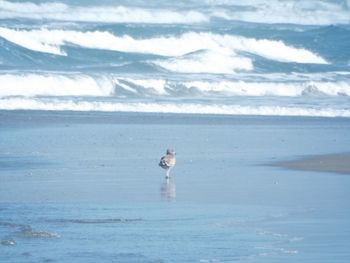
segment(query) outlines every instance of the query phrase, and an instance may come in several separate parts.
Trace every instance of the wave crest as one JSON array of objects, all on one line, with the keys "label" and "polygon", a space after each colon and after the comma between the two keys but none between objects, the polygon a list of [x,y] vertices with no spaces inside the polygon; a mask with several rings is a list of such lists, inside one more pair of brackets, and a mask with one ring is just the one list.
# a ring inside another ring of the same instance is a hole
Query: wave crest
[{"label": "wave crest", "polygon": [[63,74],[44,73],[38,74],[34,73],[18,74],[8,74],[0,74],[0,98],[15,96],[31,97],[40,96],[58,97],[65,96],[73,96],[82,97],[86,96],[101,97],[121,97],[130,96],[147,97],[151,96],[162,97],[187,97],[195,95],[199,98],[203,97],[220,96],[254,96],[261,97],[265,96],[286,97],[317,96],[350,96],[350,82],[343,80],[276,80],[254,81],[232,80],[175,80],[160,78],[140,78],[122,77],[115,75],[109,75]]},{"label": "wave crest", "polygon": [[208,17],[202,13],[194,10],[184,11],[180,11],[158,8],[144,8],[132,6],[118,6],[112,5],[106,6],[102,5],[98,6],[73,6],[58,2],[54,3],[42,3],[38,4],[31,2],[16,2],[0,1],[0,16],[4,18],[24,18],[40,20],[44,20],[48,19],[62,21],[89,22],[103,22],[126,23],[146,23],[169,24],[182,24],[206,22],[208,21]]},{"label": "wave crest", "polygon": [[[143,53],[159,55],[169,57],[176,57],[176,63],[172,62],[160,62],[161,65],[165,65],[166,68],[175,68],[177,71],[185,63],[185,67],[189,67],[191,61],[177,57],[203,50],[210,51],[205,55],[211,54],[210,59],[222,60],[226,64],[239,68],[237,64],[243,60],[235,60],[237,52],[244,52],[253,54],[264,57],[268,59],[284,62],[328,64],[326,60],[318,55],[308,50],[287,45],[283,42],[279,40],[257,39],[231,35],[224,35],[209,33],[188,32],[178,36],[157,37],[142,39],[134,38],[128,35],[118,36],[106,31],[89,31],[85,32],[70,30],[51,30],[47,29],[33,30],[18,30],[0,27],[0,36],[16,44],[35,51],[50,53],[57,55],[67,55],[62,49],[63,45],[72,44],[84,48],[88,48],[127,52]],[[248,58],[244,58],[243,69],[251,69],[251,64],[248,60]],[[225,61],[223,56],[228,54],[233,57],[231,61]],[[228,72],[227,67],[219,72]],[[202,60],[208,59],[202,56]],[[203,63],[195,66],[200,67]]]},{"label": "wave crest", "polygon": [[92,111],[115,112],[132,112],[155,113],[202,114],[235,115],[247,115],[270,116],[290,116],[321,117],[350,117],[350,109],[338,109],[330,107],[319,108],[288,106],[255,106],[233,105],[224,105],[212,104],[208,105],[189,103],[157,103],[135,102],[123,103],[119,102],[77,101],[69,100],[47,99],[10,98],[0,100],[0,110],[40,110],[63,111]]},{"label": "wave crest", "polygon": [[105,77],[95,78],[87,75],[71,74],[62,75],[58,74],[0,74],[0,97],[15,96],[24,96],[28,97],[39,96],[110,96],[113,92],[113,84],[110,79]]},{"label": "wave crest", "polygon": [[4,18],[22,18],[40,20],[46,20],[48,19],[60,21],[91,22],[126,23],[188,24],[197,23],[206,23],[216,18],[232,21],[241,21],[259,23],[285,23],[307,25],[315,25],[350,24],[349,5],[340,1],[325,1],[319,0],[297,1],[286,0],[282,1],[277,0],[263,1],[259,0],[233,1],[216,1],[208,0],[197,3],[184,3],[170,7],[167,4],[157,1],[157,5],[145,2],[141,7],[135,6],[135,4],[128,6],[105,4],[81,6],[77,5],[70,5],[58,2],[51,3],[45,2],[39,4],[32,2],[12,2],[0,0],[0,16]]}]

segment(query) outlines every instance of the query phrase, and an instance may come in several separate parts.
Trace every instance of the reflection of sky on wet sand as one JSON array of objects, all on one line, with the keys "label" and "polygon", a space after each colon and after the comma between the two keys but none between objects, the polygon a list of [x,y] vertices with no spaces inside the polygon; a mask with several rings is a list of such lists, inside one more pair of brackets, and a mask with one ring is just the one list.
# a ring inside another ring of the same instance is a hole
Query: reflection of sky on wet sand
[{"label": "reflection of sky on wet sand", "polygon": [[170,178],[168,178],[164,180],[164,181],[161,185],[161,195],[164,200],[170,201],[174,201],[176,198],[176,186],[172,179]]}]

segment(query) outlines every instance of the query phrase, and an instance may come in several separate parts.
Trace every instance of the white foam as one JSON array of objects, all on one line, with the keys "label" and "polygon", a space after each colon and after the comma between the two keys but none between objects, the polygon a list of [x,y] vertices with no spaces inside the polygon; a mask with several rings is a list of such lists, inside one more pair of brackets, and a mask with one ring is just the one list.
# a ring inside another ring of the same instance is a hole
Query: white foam
[{"label": "white foam", "polygon": [[[272,24],[277,23],[285,23],[305,25],[321,25],[344,24],[350,24],[350,9],[343,5],[341,1],[332,1],[312,0],[304,1],[286,0],[282,1],[278,0],[271,0],[267,1],[263,0],[255,0],[235,1],[225,0],[217,1],[207,0],[203,2],[216,6],[211,16],[217,16],[229,20],[234,20],[259,23],[268,23]],[[242,9],[234,8],[230,8],[230,6],[238,6]]]},{"label": "white foam", "polygon": [[262,106],[221,105],[186,104],[182,103],[147,103],[143,102],[135,103],[108,102],[76,101],[70,100],[48,99],[15,98],[8,98],[4,99],[0,99],[0,110],[31,110],[86,111],[122,112],[164,113],[199,114],[239,115],[279,116],[306,116],[329,117],[350,117],[350,109],[335,109],[331,107],[327,108],[317,109],[309,107]]},{"label": "white foam", "polygon": [[270,96],[293,97],[297,97],[307,95],[317,95],[340,96],[350,96],[350,83],[343,81],[310,81],[288,82],[256,82],[234,81],[191,81],[185,82],[182,84],[188,88],[195,88],[205,94],[217,93],[225,95],[238,96]]},{"label": "white foam", "polygon": [[274,76],[280,79],[274,80],[272,77],[266,81],[218,80],[175,80],[160,78],[122,77],[108,74],[102,75],[71,74],[53,73],[10,73],[0,74],[0,97],[19,96],[29,97],[40,96],[83,96],[108,97],[118,95],[117,87],[120,87],[127,91],[141,96],[170,97],[186,97],[192,91],[196,90],[196,96],[204,97],[217,96],[252,96],[261,97],[265,96],[286,97],[317,96],[350,96],[350,82],[345,80],[339,81],[330,79],[326,80],[307,80],[315,78],[314,76],[303,75],[302,80],[296,79],[295,81],[295,76],[291,76],[291,80],[280,80],[287,76]]},{"label": "white foam", "polygon": [[149,92],[155,94],[160,95],[166,95],[168,94],[166,90],[166,81],[163,79],[127,79],[132,83],[137,86],[139,86],[146,90],[151,91]]},{"label": "white foam", "polygon": [[227,43],[227,47],[232,49],[237,50],[248,52],[259,55],[266,58],[278,61],[286,62],[309,63],[327,64],[327,61],[321,57],[305,49],[301,48],[297,48],[290,46],[286,45],[283,41],[279,40],[273,40],[248,38],[236,36],[225,35],[223,36],[215,35],[216,39],[218,43],[223,44]]},{"label": "white foam", "polygon": [[[0,28],[0,36],[6,39],[11,42],[31,50],[58,55],[66,55],[65,52],[61,51],[60,47],[58,47],[64,43],[58,38],[58,32],[51,32],[45,29],[41,30],[39,35],[36,31],[19,31],[6,28]],[[42,35],[46,35],[45,38],[53,38],[50,42],[46,42]]]},{"label": "white foam", "polygon": [[93,78],[92,76],[75,74],[70,75],[52,74],[0,74],[0,97],[13,96],[24,96],[28,97],[39,96],[110,96],[113,92],[113,83],[111,79],[104,77]]},{"label": "white foam", "polygon": [[244,70],[248,71],[253,69],[253,64],[251,59],[237,55],[232,52],[220,53],[218,52],[208,51],[206,52],[202,52],[198,54],[194,54],[189,56],[184,56],[176,58],[172,58],[164,60],[160,60],[152,63],[154,63],[166,69],[174,72],[187,73],[205,73],[224,74],[228,74],[233,73],[238,70]]},{"label": "white foam", "polygon": [[[273,79],[267,82],[243,81],[231,80],[189,80],[175,81],[169,80],[165,81],[160,79],[146,79],[118,78],[121,80],[126,81],[122,84],[129,87],[140,86],[146,89],[152,89],[158,92],[157,94],[163,96],[177,94],[177,96],[181,96],[181,89],[185,88],[187,91],[195,89],[200,95],[205,96],[219,95],[226,96],[255,96],[260,97],[265,96],[288,97],[315,96],[350,96],[350,82],[346,81],[337,81],[331,80],[327,81],[321,80],[315,81],[307,80],[307,75],[305,75],[306,80],[288,81],[273,81]],[[185,97],[187,93],[186,90],[183,90]]]},{"label": "white foam", "polygon": [[38,4],[31,2],[18,2],[0,1],[0,17],[5,18],[12,18],[16,17],[21,18],[27,18],[40,20],[49,19],[63,21],[90,22],[104,22],[127,23],[164,23],[171,24],[175,23],[180,24],[208,22],[208,17],[202,13],[194,10],[181,11],[159,8],[144,8],[133,6],[107,5],[91,6],[79,6],[67,5],[59,2],[53,3],[46,2],[44,3]]},{"label": "white foam", "polygon": [[[51,3],[47,2],[48,3],[35,4],[37,3],[27,2],[18,2],[0,1],[0,11],[3,12],[7,11],[8,12],[15,12],[19,14],[24,14],[51,13],[55,13],[60,12],[67,11],[68,7],[68,6],[62,3],[55,2]],[[10,13],[7,14],[10,15]]]},{"label": "white foam", "polygon": [[[237,63],[243,63],[243,66],[236,65],[233,67],[246,69],[251,68],[251,64],[247,58],[244,60],[235,56],[237,50],[251,53],[271,59],[286,62],[309,63],[315,63],[324,64],[328,63],[325,59],[305,49],[292,47],[287,45],[281,41],[262,39],[247,38],[233,35],[223,35],[208,33],[202,33],[190,32],[177,36],[158,37],[143,39],[137,39],[127,35],[117,36],[105,31],[91,31],[85,32],[70,30],[50,30],[46,29],[34,30],[18,30],[0,27],[0,36],[10,41],[29,49],[37,51],[50,53],[58,55],[64,55],[65,53],[61,48],[64,44],[69,43],[86,48],[90,48],[129,52],[147,53],[165,56],[182,56],[189,53],[197,52],[201,50],[208,50],[209,54],[195,65],[203,70],[203,66],[208,66],[213,59],[217,62],[223,60],[226,66],[223,71],[227,71],[227,65],[230,67]],[[187,68],[195,63],[192,59],[178,59],[174,61],[160,62],[166,67],[178,70],[183,66]],[[231,54],[231,58],[227,60],[223,59],[224,54]],[[214,51],[215,56],[211,55]]]},{"label": "white foam", "polygon": [[[315,25],[348,24],[350,21],[350,8],[349,0],[344,4],[340,1],[330,1],[314,0],[302,1],[286,0],[282,1],[276,0],[254,0],[236,1],[226,0],[216,1],[210,0],[202,1],[197,5],[190,4],[186,10],[176,8],[176,3],[172,8],[165,4],[163,8],[161,3],[156,6],[151,3],[144,2],[142,7],[137,7],[134,2],[131,6],[112,5],[114,4],[87,5],[83,6],[75,5],[70,5],[58,2],[44,2],[39,4],[32,2],[13,2],[0,0],[0,17],[5,18],[27,18],[40,20],[49,19],[61,21],[104,22],[131,23],[169,23],[167,24],[179,23],[184,24],[209,22],[213,17],[218,17],[229,20],[233,20],[262,23],[285,23]],[[194,9],[194,6],[199,6],[200,3],[200,11]]]}]

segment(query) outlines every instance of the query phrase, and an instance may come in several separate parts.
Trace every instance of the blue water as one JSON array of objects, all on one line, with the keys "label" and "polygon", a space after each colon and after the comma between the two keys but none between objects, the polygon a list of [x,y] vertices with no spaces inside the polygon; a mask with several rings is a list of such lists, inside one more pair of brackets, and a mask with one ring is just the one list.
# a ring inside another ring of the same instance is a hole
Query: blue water
[{"label": "blue water", "polygon": [[143,112],[151,112],[246,115],[259,115],[349,117],[350,75],[349,70],[350,64],[350,9],[348,1],[270,1],[266,3],[256,0],[237,3],[230,1],[190,1],[174,3],[170,1],[133,1],[98,1],[58,1],[54,2],[34,1],[0,1],[0,109],[17,109]]},{"label": "blue water", "polygon": [[[246,208],[225,206],[163,205],[139,205],[131,206],[107,206],[99,207],[88,205],[71,206],[65,205],[37,205],[13,206],[9,209],[2,210],[9,216],[1,219],[14,221],[10,217],[17,217],[19,209],[23,215],[21,219],[10,224],[0,223],[2,235],[8,235],[18,243],[13,246],[2,247],[1,259],[5,262],[32,262],[58,261],[83,262],[207,262],[244,261],[250,258],[254,260],[265,256],[271,259],[274,255],[290,257],[297,253],[294,243],[302,242],[303,238],[279,234],[263,229],[268,227],[266,221],[283,221],[283,215],[268,215],[256,213],[257,208]],[[256,217],[250,221],[245,215],[253,213]]]},{"label": "blue water", "polygon": [[[38,0],[16,1],[0,0],[0,262],[233,262],[349,262],[350,221],[349,192],[349,176],[330,173],[292,171],[266,165],[276,161],[298,158],[307,155],[349,152],[350,82],[350,0],[278,1],[247,0],[242,2],[226,0],[153,1],[69,0],[46,1]],[[169,145],[177,150],[177,162],[172,179],[167,182],[157,164]]]},{"label": "blue water", "polygon": [[[350,124],[347,118],[304,118],[236,117],[172,115],[150,115],[105,113],[25,112],[0,112],[1,122],[0,189],[0,261],[10,262],[232,262],[349,262],[350,221],[349,192],[350,179],[348,175],[328,173],[293,171],[267,165],[276,161],[297,158],[306,155],[348,151],[350,144],[348,133]],[[158,167],[159,157],[163,155],[164,141],[159,138],[167,138],[168,143],[176,146],[177,164],[172,173],[172,179],[167,181],[163,170]]]}]

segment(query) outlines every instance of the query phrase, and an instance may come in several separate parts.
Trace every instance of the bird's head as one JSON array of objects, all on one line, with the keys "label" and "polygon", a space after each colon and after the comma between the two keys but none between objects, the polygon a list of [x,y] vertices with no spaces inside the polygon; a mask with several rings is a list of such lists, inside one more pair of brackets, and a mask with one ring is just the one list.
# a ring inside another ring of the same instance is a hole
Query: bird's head
[{"label": "bird's head", "polygon": [[176,155],[175,151],[172,149],[167,149],[166,155],[167,154],[172,155]]}]

